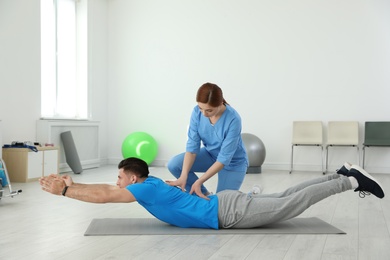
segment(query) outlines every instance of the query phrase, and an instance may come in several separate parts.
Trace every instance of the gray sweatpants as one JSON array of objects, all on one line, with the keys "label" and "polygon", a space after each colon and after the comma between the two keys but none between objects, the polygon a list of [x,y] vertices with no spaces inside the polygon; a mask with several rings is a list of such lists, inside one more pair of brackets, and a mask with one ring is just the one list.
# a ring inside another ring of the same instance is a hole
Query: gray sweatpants
[{"label": "gray sweatpants", "polygon": [[332,195],[352,189],[352,185],[348,177],[342,176],[338,174],[334,174],[303,182],[288,189],[283,192],[270,194],[258,194],[249,199],[246,193],[228,190],[217,193],[219,205],[218,216],[220,228],[252,228],[276,222],[287,220],[297,216],[303,212],[312,205]]}]

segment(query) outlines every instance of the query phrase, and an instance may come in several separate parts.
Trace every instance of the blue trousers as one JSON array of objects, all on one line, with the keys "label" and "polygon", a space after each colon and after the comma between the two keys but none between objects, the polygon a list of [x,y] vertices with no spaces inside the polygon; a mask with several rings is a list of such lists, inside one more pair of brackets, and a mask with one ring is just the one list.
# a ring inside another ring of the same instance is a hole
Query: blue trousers
[{"label": "blue trousers", "polygon": [[[205,172],[214,164],[216,160],[211,157],[211,156],[205,148],[201,148],[200,152],[196,155],[195,161],[188,175],[186,187],[185,188],[188,193],[190,191],[193,184],[199,178],[194,172]],[[239,190],[245,177],[246,171],[230,171],[223,168],[218,174],[218,183],[216,192],[219,192],[223,190]],[[179,178],[181,174],[184,158],[185,153],[181,153],[181,154],[174,156],[168,163],[167,167],[174,177]],[[208,191],[203,184],[201,190],[203,194],[207,194]]]}]

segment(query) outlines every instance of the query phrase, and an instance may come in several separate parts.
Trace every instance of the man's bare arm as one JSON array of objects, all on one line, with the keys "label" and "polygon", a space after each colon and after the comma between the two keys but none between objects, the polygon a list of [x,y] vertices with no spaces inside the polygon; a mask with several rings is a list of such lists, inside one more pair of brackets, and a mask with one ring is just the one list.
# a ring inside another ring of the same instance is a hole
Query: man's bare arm
[{"label": "man's bare arm", "polygon": [[97,203],[127,203],[136,201],[135,197],[126,189],[122,189],[118,187],[113,185],[103,184],[89,184],[73,183],[65,189],[66,185],[65,181],[60,177],[51,175],[46,177],[42,177],[40,180],[40,184],[43,190],[50,193],[57,195],[63,195],[65,190],[65,196],[71,198],[86,202]]}]

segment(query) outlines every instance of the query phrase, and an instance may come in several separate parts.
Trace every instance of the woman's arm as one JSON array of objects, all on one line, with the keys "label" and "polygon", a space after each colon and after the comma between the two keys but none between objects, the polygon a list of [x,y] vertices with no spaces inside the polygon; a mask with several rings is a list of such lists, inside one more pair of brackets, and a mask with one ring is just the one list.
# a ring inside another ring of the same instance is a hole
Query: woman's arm
[{"label": "woman's arm", "polygon": [[205,182],[213,176],[218,172],[223,169],[224,165],[221,163],[217,161],[216,161],[192,186],[190,193],[191,194],[194,192],[200,197],[207,199],[208,199],[201,191],[201,187],[204,182]]},{"label": "woman's arm", "polygon": [[180,176],[177,180],[171,181],[166,181],[169,185],[173,186],[177,186],[181,188],[183,192],[184,190],[185,192],[185,187],[187,182],[188,174],[194,163],[196,157],[196,153],[186,152],[184,156],[182,171]]},{"label": "woman's arm", "polygon": [[196,155],[195,153],[187,152],[186,152],[184,157],[182,170],[181,175],[182,177],[184,174],[185,178],[186,179],[187,179],[189,171],[190,171],[195,161]]}]

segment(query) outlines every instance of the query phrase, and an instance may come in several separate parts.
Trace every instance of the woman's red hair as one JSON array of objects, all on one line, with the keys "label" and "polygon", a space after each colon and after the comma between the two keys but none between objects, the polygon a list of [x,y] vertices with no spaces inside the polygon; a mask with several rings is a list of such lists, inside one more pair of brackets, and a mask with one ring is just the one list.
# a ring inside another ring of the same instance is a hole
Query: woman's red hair
[{"label": "woman's red hair", "polygon": [[215,84],[211,83],[204,83],[198,90],[196,98],[196,102],[204,103],[209,105],[213,107],[217,107],[221,105],[222,104],[226,105],[228,104],[223,97],[222,89]]}]

